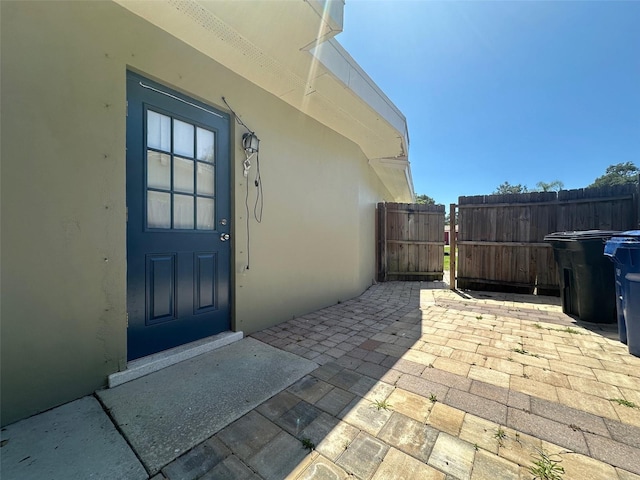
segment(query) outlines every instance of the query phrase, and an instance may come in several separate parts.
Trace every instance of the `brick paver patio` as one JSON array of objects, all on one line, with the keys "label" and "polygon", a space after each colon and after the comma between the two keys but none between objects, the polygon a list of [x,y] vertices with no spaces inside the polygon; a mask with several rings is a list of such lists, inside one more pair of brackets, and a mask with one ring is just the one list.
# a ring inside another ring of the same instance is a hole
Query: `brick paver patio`
[{"label": "brick paver patio", "polygon": [[345,479],[532,479],[529,469],[541,450],[552,455],[564,469],[563,479],[599,479],[640,480],[640,359],[630,355],[610,327],[579,325],[562,311],[557,298],[473,293],[460,295],[445,288],[445,284],[392,282],[374,286],[358,298],[300,317],[257,333],[252,337],[320,364],[316,370],[164,468],[154,479]]}]

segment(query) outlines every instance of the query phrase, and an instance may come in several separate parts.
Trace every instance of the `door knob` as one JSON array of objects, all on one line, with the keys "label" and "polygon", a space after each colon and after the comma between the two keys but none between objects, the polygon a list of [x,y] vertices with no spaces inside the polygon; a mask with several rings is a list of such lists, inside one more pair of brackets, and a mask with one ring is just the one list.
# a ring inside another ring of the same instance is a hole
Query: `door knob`
[{"label": "door knob", "polygon": [[224,242],[224,241],[228,241],[230,239],[230,235],[227,233],[222,233],[220,236],[220,240]]}]

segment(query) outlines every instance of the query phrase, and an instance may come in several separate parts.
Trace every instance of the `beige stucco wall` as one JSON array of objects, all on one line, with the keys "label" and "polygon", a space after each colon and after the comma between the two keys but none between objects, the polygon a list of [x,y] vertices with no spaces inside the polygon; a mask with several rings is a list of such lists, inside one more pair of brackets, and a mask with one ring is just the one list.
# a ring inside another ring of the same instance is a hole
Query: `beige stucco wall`
[{"label": "beige stucco wall", "polygon": [[[2,425],[84,395],[105,385],[106,375],[126,367],[125,80],[127,67],[220,108],[223,94],[261,139],[260,155],[265,201],[263,223],[251,222],[251,266],[246,272],[245,186],[241,168],[240,127],[233,130],[234,278],[234,329],[250,332],[359,294],[369,286],[374,276],[374,210],[376,201],[391,200],[358,146],[115,4],[107,2],[0,2],[1,7],[1,248],[1,361]],[[251,183],[251,212],[256,190]]]}]

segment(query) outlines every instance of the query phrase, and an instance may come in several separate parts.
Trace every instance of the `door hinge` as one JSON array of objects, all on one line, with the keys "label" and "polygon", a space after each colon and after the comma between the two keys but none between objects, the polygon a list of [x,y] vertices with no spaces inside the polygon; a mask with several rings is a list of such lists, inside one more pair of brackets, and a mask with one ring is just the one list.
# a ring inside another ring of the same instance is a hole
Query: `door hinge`
[{"label": "door hinge", "polygon": [[126,101],[126,115],[128,118],[128,101]]},{"label": "door hinge", "polygon": [[126,222],[128,222],[128,205],[126,208]]},{"label": "door hinge", "polygon": [[129,315],[127,311],[126,316],[126,325],[128,328],[129,324]]}]

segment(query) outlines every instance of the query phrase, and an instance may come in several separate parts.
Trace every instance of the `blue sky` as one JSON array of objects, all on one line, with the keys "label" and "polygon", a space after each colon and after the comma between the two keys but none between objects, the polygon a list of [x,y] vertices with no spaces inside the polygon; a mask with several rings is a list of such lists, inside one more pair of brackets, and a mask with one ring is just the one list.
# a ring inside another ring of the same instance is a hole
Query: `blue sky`
[{"label": "blue sky", "polygon": [[429,195],[439,203],[452,204],[461,195],[491,194],[503,181],[535,188],[536,182],[559,180],[568,188],[584,188],[605,172],[608,165],[632,160],[640,168],[640,1],[506,1],[346,0],[344,30],[337,39],[407,117],[410,139],[410,159],[416,193]]}]

